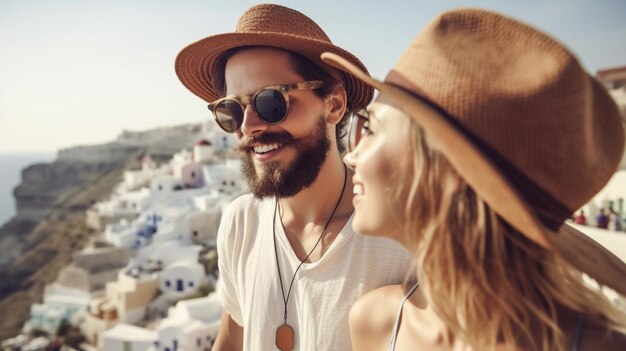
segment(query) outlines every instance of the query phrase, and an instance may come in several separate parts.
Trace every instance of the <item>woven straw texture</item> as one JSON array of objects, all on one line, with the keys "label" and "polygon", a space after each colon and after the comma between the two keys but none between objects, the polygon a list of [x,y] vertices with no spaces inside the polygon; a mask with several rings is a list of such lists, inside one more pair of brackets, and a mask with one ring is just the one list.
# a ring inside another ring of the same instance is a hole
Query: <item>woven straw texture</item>
[{"label": "woven straw texture", "polygon": [[[416,38],[404,53],[387,80],[425,97],[444,109],[453,118],[541,189],[568,209],[570,214],[583,205],[605,185],[618,167],[624,147],[624,127],[616,105],[602,87],[584,71],[576,59],[559,43],[533,28],[498,14],[476,9],[467,9],[445,13],[429,24]],[[484,187],[488,187],[490,179],[484,179]]]},{"label": "woven straw texture", "polygon": [[405,111],[424,128],[457,171],[492,208],[510,224],[536,243],[559,254],[573,266],[622,294],[626,294],[626,264],[604,247],[576,229],[564,223],[567,216],[584,204],[606,184],[618,166],[624,147],[624,126],[615,103],[604,89],[584,71],[576,59],[562,45],[535,29],[498,14],[476,9],[461,9],[444,13],[428,25],[410,45],[383,83],[376,81],[342,58],[324,53],[325,62],[354,74],[381,91],[381,96]]},{"label": "woven straw texture", "polygon": [[211,77],[214,76],[219,57],[229,49],[245,46],[266,46],[280,48],[300,54],[326,71],[333,76],[342,80],[346,88],[348,99],[348,108],[353,109],[364,108],[371,100],[373,96],[373,89],[350,75],[322,63],[319,55],[325,51],[333,52],[345,57],[366,72],[367,70],[360,60],[348,52],[334,45],[320,27],[312,20],[300,12],[279,5],[261,4],[248,9],[240,18],[233,33],[220,34],[207,37],[186,47],[178,54],[175,64],[175,70],[181,82],[193,93],[207,102],[212,102],[220,97],[213,86]]}]

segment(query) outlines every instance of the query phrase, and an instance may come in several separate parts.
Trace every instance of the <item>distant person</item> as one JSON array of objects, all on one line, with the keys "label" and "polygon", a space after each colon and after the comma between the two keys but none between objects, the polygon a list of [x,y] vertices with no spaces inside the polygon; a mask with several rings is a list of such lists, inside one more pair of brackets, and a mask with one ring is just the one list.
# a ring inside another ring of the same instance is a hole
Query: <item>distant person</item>
[{"label": "distant person", "polygon": [[486,10],[457,9],[438,16],[419,33],[382,82],[372,79],[363,69],[335,54],[325,53],[322,58],[380,90],[380,95],[365,113],[353,117],[352,151],[344,159],[354,169],[355,211],[353,226],[359,233],[394,238],[415,255],[417,272],[414,282],[380,288],[359,299],[350,312],[350,325],[354,350],[536,350],[626,350],[626,314],[583,278],[582,272],[626,296],[626,264],[603,247],[564,221],[605,186],[619,165],[624,148],[624,127],[618,108],[604,88],[587,73],[568,49],[538,30],[510,18]]},{"label": "distant person", "polygon": [[365,71],[364,65],[354,56],[333,44],[321,28],[304,14],[282,6],[265,4],[251,7],[241,16],[234,32],[210,36],[192,44],[181,51],[176,60],[176,73],[186,87],[207,102],[217,125],[226,132],[235,134],[239,140],[238,151],[242,160],[244,176],[252,193],[236,199],[224,212],[217,238],[218,259],[224,313],[214,349],[277,350],[351,350],[348,315],[350,307],[359,296],[377,287],[403,281],[411,256],[393,240],[356,235],[351,226],[354,208],[352,174],[342,162],[344,127],[351,111],[365,107],[372,99],[373,89],[348,75],[323,63],[319,56],[324,50],[339,53]]},{"label": "distant person", "polygon": [[586,225],[586,218],[583,210],[580,210],[579,214],[575,217],[575,223],[578,224],[582,225]]},{"label": "distant person", "polygon": [[609,218],[605,212],[604,208],[601,208],[598,215],[596,217],[596,224],[597,228],[606,229],[608,229],[609,219]]},{"label": "distant person", "polygon": [[615,212],[613,208],[611,208],[613,207],[609,208],[608,223],[608,229],[612,231],[618,231],[618,232],[623,230],[624,226],[622,222],[621,216]]}]

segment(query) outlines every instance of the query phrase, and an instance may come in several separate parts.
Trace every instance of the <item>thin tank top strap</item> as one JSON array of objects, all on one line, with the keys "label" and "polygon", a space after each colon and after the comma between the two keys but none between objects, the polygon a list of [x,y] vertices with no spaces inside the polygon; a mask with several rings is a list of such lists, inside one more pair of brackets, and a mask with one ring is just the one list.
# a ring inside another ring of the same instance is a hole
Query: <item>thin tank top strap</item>
[{"label": "thin tank top strap", "polygon": [[580,341],[582,332],[582,328],[584,323],[584,317],[580,314],[577,319],[577,321],[573,338],[572,349],[574,351],[579,351],[580,345]]},{"label": "thin tank top strap", "polygon": [[419,282],[417,282],[409,291],[400,304],[398,312],[395,321],[392,335],[388,351],[395,351],[395,345],[400,326],[401,321],[402,317],[403,307],[405,303],[408,299],[414,292],[419,286]]}]

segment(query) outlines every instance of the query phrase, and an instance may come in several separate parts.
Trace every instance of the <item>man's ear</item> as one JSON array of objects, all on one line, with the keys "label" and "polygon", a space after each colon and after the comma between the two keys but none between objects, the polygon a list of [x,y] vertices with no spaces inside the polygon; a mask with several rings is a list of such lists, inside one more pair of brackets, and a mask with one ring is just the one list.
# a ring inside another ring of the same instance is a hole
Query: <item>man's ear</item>
[{"label": "man's ear", "polygon": [[345,88],[341,84],[328,96],[326,100],[327,104],[327,108],[328,114],[326,119],[328,124],[336,125],[340,121],[344,114],[346,110],[347,102],[347,96]]}]

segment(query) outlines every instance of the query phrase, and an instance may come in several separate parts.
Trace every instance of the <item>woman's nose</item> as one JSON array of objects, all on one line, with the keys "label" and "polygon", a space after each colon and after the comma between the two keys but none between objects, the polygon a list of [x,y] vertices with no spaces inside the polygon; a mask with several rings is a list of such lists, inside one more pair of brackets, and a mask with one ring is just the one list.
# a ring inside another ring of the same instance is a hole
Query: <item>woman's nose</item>
[{"label": "woman's nose", "polygon": [[356,149],[345,154],[345,155],[343,158],[344,163],[351,169],[354,170],[356,166],[356,152],[355,154]]}]

